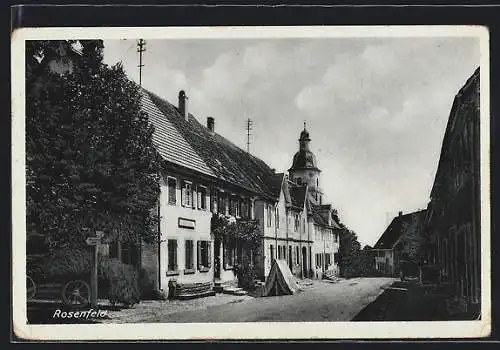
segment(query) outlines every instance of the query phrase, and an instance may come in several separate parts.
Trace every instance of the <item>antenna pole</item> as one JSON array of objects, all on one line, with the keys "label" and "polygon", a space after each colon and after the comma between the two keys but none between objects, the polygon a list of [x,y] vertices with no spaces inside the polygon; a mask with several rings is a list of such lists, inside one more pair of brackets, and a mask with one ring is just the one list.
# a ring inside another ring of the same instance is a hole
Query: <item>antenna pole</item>
[{"label": "antenna pole", "polygon": [[252,130],[252,126],[253,122],[249,117],[246,122],[247,138],[247,153],[251,153],[249,152],[250,148],[250,136],[253,135],[249,132]]},{"label": "antenna pole", "polygon": [[142,39],[139,39],[137,43],[137,51],[139,54],[139,66],[138,64],[139,70],[139,85],[142,85],[142,68],[144,65],[142,62],[142,58],[143,54],[146,50],[145,45],[146,45],[146,41]]}]

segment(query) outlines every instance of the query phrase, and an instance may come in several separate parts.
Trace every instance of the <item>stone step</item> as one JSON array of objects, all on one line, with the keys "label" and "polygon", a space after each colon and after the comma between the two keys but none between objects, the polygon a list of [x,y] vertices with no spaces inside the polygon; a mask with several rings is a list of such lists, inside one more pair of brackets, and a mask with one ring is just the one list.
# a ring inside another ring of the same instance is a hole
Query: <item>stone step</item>
[{"label": "stone step", "polygon": [[213,296],[216,294],[215,291],[211,290],[209,291],[208,291],[197,293],[184,294],[177,296],[177,299],[182,300],[186,300],[204,297]]},{"label": "stone step", "polygon": [[223,293],[225,294],[236,295],[240,295],[242,294],[237,294],[235,293],[239,293],[243,292],[246,293],[242,288],[234,287],[227,287],[223,289]]}]

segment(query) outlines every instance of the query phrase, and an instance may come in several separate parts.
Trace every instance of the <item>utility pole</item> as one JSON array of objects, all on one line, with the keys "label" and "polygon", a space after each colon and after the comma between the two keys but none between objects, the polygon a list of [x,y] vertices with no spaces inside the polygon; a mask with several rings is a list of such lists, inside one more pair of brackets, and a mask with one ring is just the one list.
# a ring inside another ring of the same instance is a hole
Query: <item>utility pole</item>
[{"label": "utility pole", "polygon": [[253,135],[249,132],[252,130],[252,126],[253,122],[249,117],[246,122],[247,138],[247,153],[249,153],[250,145],[250,136]]},{"label": "utility pole", "polygon": [[142,58],[143,54],[146,50],[145,44],[146,46],[146,41],[143,39],[139,39],[137,43],[137,51],[139,54],[139,66],[138,64],[139,70],[139,85],[142,85],[142,67],[144,66],[142,62]]}]

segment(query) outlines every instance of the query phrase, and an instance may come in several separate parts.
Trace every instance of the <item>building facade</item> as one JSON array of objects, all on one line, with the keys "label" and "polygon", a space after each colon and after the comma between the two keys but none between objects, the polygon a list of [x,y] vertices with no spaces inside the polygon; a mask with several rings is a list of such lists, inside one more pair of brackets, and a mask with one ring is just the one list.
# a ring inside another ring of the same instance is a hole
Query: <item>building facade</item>
[{"label": "building facade", "polygon": [[[274,259],[285,260],[293,274],[300,278],[321,278],[327,273],[336,274],[338,269],[335,257],[338,250],[339,234],[336,230],[340,229],[336,213],[330,205],[321,205],[323,194],[319,186],[320,172],[314,155],[309,148],[310,137],[306,129],[301,132],[298,151],[288,174],[276,172],[261,160],[244,151],[215,132],[215,119],[208,116],[206,125],[202,125],[187,110],[188,106],[186,93],[181,90],[177,107],[147,91],[143,90],[142,105],[155,128],[154,143],[163,159],[163,168],[158,213],[160,217],[158,244],[141,247],[141,266],[147,270],[157,289],[165,289],[173,278],[180,283],[231,282],[237,278],[233,268],[245,257],[250,259],[260,280],[265,280]],[[251,253],[231,246],[211,233],[211,220],[214,215],[223,215],[231,221],[254,220],[258,225],[262,241],[257,250]]]},{"label": "building facade", "polygon": [[401,253],[401,246],[405,235],[412,234],[418,235],[422,237],[424,234],[424,228],[423,224],[426,214],[426,209],[406,214],[401,211],[391,222],[375,244],[372,250],[374,257],[374,267],[376,272],[381,275],[390,276],[398,276],[400,271],[400,262],[403,257]]},{"label": "building facade", "polygon": [[478,68],[460,90],[454,99],[444,137],[437,171],[428,206],[428,213],[426,221],[430,242],[429,263],[439,267],[441,283],[451,285],[456,298],[465,302],[465,306],[470,309],[479,308],[481,293],[481,238],[480,215],[480,150],[479,137],[480,133],[479,122],[480,109],[479,100],[479,84],[480,76]]}]

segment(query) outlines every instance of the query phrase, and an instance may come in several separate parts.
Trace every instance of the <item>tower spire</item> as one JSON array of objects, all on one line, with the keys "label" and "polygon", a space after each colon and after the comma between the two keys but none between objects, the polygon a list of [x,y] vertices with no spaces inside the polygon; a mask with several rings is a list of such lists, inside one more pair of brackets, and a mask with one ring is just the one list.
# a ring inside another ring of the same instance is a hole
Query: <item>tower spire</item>
[{"label": "tower spire", "polygon": [[306,129],[306,121],[304,121],[304,132]]}]

